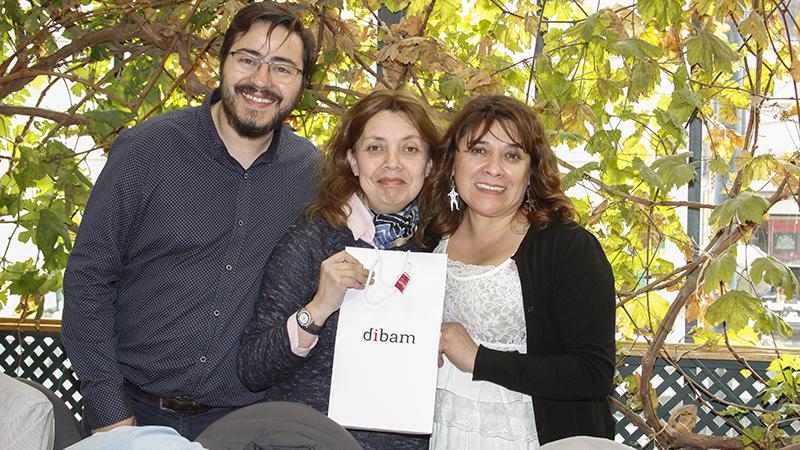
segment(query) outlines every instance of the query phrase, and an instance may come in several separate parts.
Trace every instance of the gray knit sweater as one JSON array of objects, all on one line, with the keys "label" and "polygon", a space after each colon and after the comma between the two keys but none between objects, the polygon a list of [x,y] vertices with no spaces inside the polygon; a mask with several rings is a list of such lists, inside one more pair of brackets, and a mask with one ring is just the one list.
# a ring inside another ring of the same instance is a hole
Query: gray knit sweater
[{"label": "gray knit sweater", "polygon": [[[252,391],[265,390],[265,401],[288,401],[305,403],[327,414],[335,339],[338,320],[338,311],[327,320],[316,345],[306,358],[300,357],[292,353],[286,327],[287,319],[298,309],[309,302],[317,291],[321,261],[348,246],[369,247],[364,241],[355,241],[349,229],[335,229],[319,218],[311,221],[302,220],[292,226],[276,246],[266,265],[259,295],[253,316],[242,337],[238,357],[238,372],[242,383]],[[409,449],[427,449],[429,437],[353,430],[352,434],[366,450]],[[413,244],[408,244],[401,249],[418,250]]]}]

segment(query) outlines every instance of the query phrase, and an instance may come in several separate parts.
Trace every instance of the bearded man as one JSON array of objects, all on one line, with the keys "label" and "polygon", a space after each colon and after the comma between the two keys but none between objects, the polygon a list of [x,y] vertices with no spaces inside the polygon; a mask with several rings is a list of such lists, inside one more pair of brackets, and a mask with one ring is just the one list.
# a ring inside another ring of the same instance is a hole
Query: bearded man
[{"label": "bearded man", "polygon": [[314,38],[291,10],[279,5],[268,2],[250,4],[238,12],[224,37],[220,55],[221,77],[219,87],[199,106],[165,113],[122,133],[112,147],[108,160],[91,193],[64,277],[65,306],[61,336],[82,388],[85,421],[94,432],[124,425],[167,425],[191,440],[210,423],[235,408],[260,401],[264,394],[251,392],[237,378],[236,357],[240,334],[251,316],[265,262],[277,240],[300,215],[316,187],[315,167],[319,154],[315,147],[283,124],[302,96],[316,58]]}]

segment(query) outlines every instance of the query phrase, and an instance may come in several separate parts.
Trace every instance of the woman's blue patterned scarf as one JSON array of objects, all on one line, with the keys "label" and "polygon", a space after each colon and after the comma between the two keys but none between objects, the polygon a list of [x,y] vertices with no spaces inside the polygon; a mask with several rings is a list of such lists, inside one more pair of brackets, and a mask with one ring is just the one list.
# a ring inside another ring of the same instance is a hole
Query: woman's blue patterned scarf
[{"label": "woman's blue patterned scarf", "polygon": [[419,221],[419,209],[415,200],[398,213],[380,214],[370,211],[373,215],[373,221],[375,228],[375,235],[374,240],[375,246],[379,249],[393,249],[401,246],[410,240],[416,231]]}]

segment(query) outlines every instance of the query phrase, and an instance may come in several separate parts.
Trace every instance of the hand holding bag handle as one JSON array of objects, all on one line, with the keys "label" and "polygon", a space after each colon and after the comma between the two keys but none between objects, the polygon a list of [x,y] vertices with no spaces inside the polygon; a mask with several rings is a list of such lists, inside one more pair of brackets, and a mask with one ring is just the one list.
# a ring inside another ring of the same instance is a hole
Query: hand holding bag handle
[{"label": "hand holding bag handle", "polygon": [[[398,276],[391,278],[395,281],[391,283],[386,282],[381,273],[383,266],[383,260],[379,250],[375,248],[376,252],[376,258],[370,267],[366,282],[366,286],[363,291],[364,293],[364,299],[366,303],[372,306],[378,306],[389,298],[398,293],[402,295],[411,280],[411,251],[405,251],[405,257],[401,272]],[[370,296],[369,292],[374,292],[378,286],[390,289],[390,292],[383,295],[375,299],[374,295]]]},{"label": "hand holding bag handle", "polygon": [[[359,260],[343,250],[323,260],[320,266],[320,277],[316,293],[309,303],[298,311],[298,320],[303,313],[304,323],[312,322],[315,328],[321,328],[330,316],[340,309],[346,290],[350,288],[363,289],[368,282],[367,278],[369,273]],[[315,332],[310,332],[303,324],[297,323],[305,333],[301,333],[300,342],[301,346],[309,346],[316,338]]]}]

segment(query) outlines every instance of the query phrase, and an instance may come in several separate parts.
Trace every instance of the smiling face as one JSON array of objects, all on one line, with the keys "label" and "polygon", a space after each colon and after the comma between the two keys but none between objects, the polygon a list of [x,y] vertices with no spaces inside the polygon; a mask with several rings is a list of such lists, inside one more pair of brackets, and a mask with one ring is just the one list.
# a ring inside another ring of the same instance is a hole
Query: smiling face
[{"label": "smiling face", "polygon": [[467,146],[470,140],[469,134],[459,142],[454,162],[454,177],[458,193],[469,208],[469,212],[483,217],[494,218],[508,217],[517,214],[524,200],[529,182],[531,167],[531,157],[516,141],[515,136],[510,136],[499,122],[494,122],[486,134],[470,147]]},{"label": "smiling face", "polygon": [[[301,73],[286,80],[276,80],[269,74],[269,66],[264,64],[253,73],[249,73],[241,68],[235,57],[229,55],[225,60],[222,70],[220,89],[223,110],[228,123],[240,136],[253,139],[267,136],[287,118],[301,98],[303,79]],[[303,68],[302,64],[303,44],[301,39],[296,33],[289,33],[284,26],[277,26],[269,33],[270,23],[256,22],[234,42],[230,50],[251,55],[256,59],[264,58],[269,62],[279,62],[291,64],[299,69]]]},{"label": "smiling face", "polygon": [[360,137],[356,142],[355,147],[347,152],[347,157],[353,172],[357,177],[366,202],[371,209],[378,213],[397,213],[417,197],[431,168],[427,143],[421,138],[420,134],[403,113],[385,110],[376,114],[368,120]]}]

